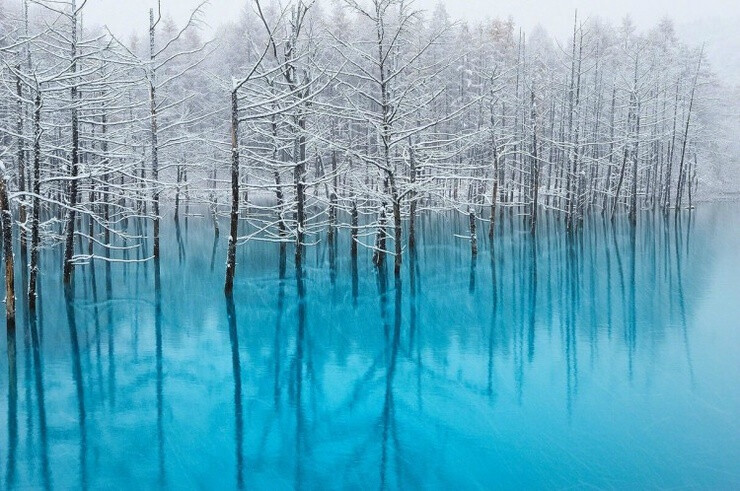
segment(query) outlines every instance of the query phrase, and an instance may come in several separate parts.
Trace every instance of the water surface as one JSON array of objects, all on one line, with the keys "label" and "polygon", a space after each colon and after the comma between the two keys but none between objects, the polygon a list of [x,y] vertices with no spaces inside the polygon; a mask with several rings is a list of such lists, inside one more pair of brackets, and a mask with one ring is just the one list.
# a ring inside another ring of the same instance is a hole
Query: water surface
[{"label": "water surface", "polygon": [[0,342],[4,370],[0,374],[0,449],[2,488],[330,488],[651,487],[740,488],[740,362],[739,205],[702,205],[690,216],[642,215],[637,229],[593,217],[571,238],[557,219],[545,215],[534,240],[515,216],[500,221],[493,244],[481,236],[478,259],[471,260],[465,218],[424,217],[417,254],[406,256],[400,280],[376,272],[365,249],[354,264],[350,257],[348,232],[342,229],[336,252],[323,243],[308,248],[303,274],[295,272],[292,248],[254,241],[239,248],[234,303],[222,296],[225,237],[215,239],[209,220],[196,218],[166,224],[162,263],[96,264],[77,268],[74,294],[65,296],[60,284],[61,251],[47,248],[43,257],[40,314],[33,320],[22,310],[17,331]]}]

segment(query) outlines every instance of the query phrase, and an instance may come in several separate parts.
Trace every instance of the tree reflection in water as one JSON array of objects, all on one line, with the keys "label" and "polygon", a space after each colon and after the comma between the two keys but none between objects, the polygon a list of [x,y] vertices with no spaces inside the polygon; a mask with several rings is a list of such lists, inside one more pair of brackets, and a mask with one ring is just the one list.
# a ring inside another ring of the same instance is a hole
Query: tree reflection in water
[{"label": "tree reflection in water", "polygon": [[[726,415],[740,396],[715,375],[733,364],[732,341],[703,335],[715,324],[699,308],[703,299],[724,294],[711,289],[713,279],[736,262],[718,247],[738,239],[731,228],[717,226],[738,216],[733,207],[706,208],[693,217],[646,216],[634,229],[627,222],[591,219],[575,233],[567,233],[558,219],[543,213],[535,235],[511,213],[495,223],[493,239],[480,242],[477,260],[470,257],[469,244],[455,238],[440,218],[420,217],[416,246],[410,249],[400,278],[372,266],[369,250],[360,246],[357,257],[350,255],[349,233],[340,230],[333,247],[289,265],[291,245],[254,242],[239,250],[240,271],[233,295],[224,301],[217,258],[224,245],[208,223],[164,229],[177,240],[164,240],[161,263],[84,265],[73,289],[63,290],[50,275],[42,276],[38,309],[34,314],[21,305],[18,328],[4,338],[8,369],[1,374],[7,432],[0,436],[4,457],[4,488],[131,487],[366,487],[475,486],[528,484],[534,487],[641,482],[665,485],[737,483],[733,462],[740,452],[727,427],[732,422],[696,402],[708,394]],[[689,462],[702,437],[715,439],[717,447],[701,447],[707,459],[675,473],[675,462]],[[42,268],[58,265],[60,250],[44,250]],[[27,387],[27,397],[18,398],[18,387]],[[676,427],[687,428],[678,438]]]}]

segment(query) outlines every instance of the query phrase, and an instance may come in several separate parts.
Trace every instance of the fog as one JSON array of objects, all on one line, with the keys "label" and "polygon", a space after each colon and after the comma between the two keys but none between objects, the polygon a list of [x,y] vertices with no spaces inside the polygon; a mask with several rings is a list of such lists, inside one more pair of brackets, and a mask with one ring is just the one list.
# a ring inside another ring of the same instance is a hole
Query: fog
[{"label": "fog", "polygon": [[[574,13],[577,8],[580,18],[598,17],[615,21],[629,15],[638,28],[647,28],[667,17],[673,20],[682,37],[696,44],[706,43],[706,50],[715,71],[729,83],[740,83],[740,37],[736,33],[736,27],[740,22],[740,2],[732,0],[707,0],[699,2],[686,0],[625,0],[618,2],[603,0],[495,0],[416,0],[418,8],[432,11],[437,3],[442,3],[453,18],[471,21],[486,17],[511,18],[527,32],[540,24],[559,39],[565,38],[572,27]],[[141,31],[148,23],[148,9],[154,5],[154,0],[95,0],[86,5],[87,21],[96,24],[107,24],[110,29],[119,36],[126,37],[136,30]],[[210,31],[234,17],[234,13],[250,7],[253,2],[246,0],[211,0],[204,8],[205,31]],[[199,4],[201,0],[162,0],[162,8],[166,15],[170,15],[175,21],[184,22],[193,8]],[[332,5],[336,0],[323,0],[324,5]]]}]

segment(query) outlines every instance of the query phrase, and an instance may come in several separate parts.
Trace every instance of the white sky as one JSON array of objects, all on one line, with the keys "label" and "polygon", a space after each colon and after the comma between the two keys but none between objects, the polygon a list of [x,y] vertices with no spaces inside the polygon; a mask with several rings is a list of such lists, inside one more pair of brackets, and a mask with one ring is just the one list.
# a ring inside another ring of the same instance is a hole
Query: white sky
[{"label": "white sky", "polygon": [[[731,17],[740,19],[740,1],[735,0],[442,0],[452,17],[473,20],[487,16],[504,18],[510,16],[527,31],[539,23],[554,34],[561,36],[568,32],[572,23],[574,10],[578,8],[580,17],[595,16],[617,20],[629,13],[640,28],[654,24],[665,16],[672,17],[677,24],[683,24]],[[108,24],[113,31],[124,36],[139,26],[146,26],[148,19],[148,9],[155,4],[155,0],[90,0],[86,9],[88,22]],[[249,0],[211,0],[206,9],[206,19],[211,26],[215,26],[233,17]],[[184,20],[190,11],[201,0],[162,0],[163,10],[170,13],[176,21]],[[431,9],[439,0],[417,0],[417,5],[422,8]]]},{"label": "white sky", "polygon": [[[452,18],[474,21],[486,17],[513,18],[517,25],[530,32],[539,23],[558,39],[564,39],[572,28],[574,10],[578,9],[580,19],[597,16],[617,22],[629,13],[638,28],[649,28],[665,17],[673,19],[680,34],[692,44],[707,43],[706,49],[715,71],[729,81],[740,83],[740,14],[740,0],[442,0]],[[85,10],[85,21],[94,24],[107,24],[115,34],[126,40],[135,29],[143,33],[148,23],[148,9],[156,4],[156,0],[89,0]],[[252,4],[252,0],[211,0],[205,8],[205,20],[213,28],[236,17],[244,6]],[[163,11],[180,24],[186,20],[190,12],[202,0],[162,0]],[[431,11],[439,0],[416,0],[416,6]],[[337,0],[320,0],[326,5]]]},{"label": "white sky", "polygon": [[[511,15],[517,24],[529,30],[539,23],[558,36],[568,33],[573,20],[573,12],[577,8],[581,17],[596,16],[612,19],[620,19],[629,13],[640,28],[654,24],[664,17],[671,17],[678,25],[719,19],[740,18],[740,1],[734,0],[442,0],[452,17],[473,20],[487,16],[505,18]],[[117,34],[126,35],[131,31],[147,24],[149,8],[155,5],[155,0],[89,0],[86,10],[88,22],[107,24]],[[206,9],[206,20],[214,27],[230,18],[251,0],[211,0]],[[175,20],[184,20],[190,11],[201,0],[162,0],[162,10],[170,13]],[[431,10],[438,0],[417,0],[417,6]]]}]

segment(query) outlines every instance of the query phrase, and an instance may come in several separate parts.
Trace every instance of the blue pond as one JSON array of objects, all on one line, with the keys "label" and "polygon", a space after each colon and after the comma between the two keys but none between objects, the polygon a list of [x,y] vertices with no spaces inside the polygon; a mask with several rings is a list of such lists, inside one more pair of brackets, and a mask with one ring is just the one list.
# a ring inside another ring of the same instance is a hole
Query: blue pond
[{"label": "blue pond", "polygon": [[341,230],[336,252],[324,241],[307,248],[303,275],[295,274],[292,248],[254,240],[240,247],[234,301],[228,304],[222,292],[225,238],[216,239],[207,218],[167,219],[159,272],[154,263],[96,264],[77,267],[73,298],[61,289],[61,253],[54,247],[43,251],[40,313],[34,320],[21,308],[17,330],[0,340],[0,466],[1,488],[257,489],[410,488],[740,488],[740,205],[706,204],[680,217],[644,214],[635,228],[592,217],[570,238],[556,217],[543,215],[535,240],[513,214],[500,219],[493,244],[481,236],[478,259],[471,261],[465,218],[423,216],[416,255],[405,254],[401,280],[377,274],[364,247],[354,265],[350,257],[348,230]]}]

